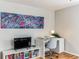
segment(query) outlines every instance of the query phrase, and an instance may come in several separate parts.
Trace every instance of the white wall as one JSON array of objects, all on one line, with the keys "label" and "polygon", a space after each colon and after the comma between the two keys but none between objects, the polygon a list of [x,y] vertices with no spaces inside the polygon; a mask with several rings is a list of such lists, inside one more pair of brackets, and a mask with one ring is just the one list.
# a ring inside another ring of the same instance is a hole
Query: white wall
[{"label": "white wall", "polygon": [[63,9],[56,11],[56,16],[55,14],[56,18],[55,16],[56,20],[56,23],[55,21],[56,25],[56,32],[58,32],[61,36],[65,38],[65,50],[72,53],[79,54],[79,5],[78,5],[76,6],[75,6],[68,8]]},{"label": "white wall", "polygon": [[12,48],[14,47],[11,45],[11,41],[13,40],[14,36],[22,36],[20,35],[24,36],[29,35],[33,37],[34,38],[40,36],[44,36],[49,35],[49,33],[53,28],[54,30],[54,11],[52,14],[51,11],[46,10],[33,7],[28,6],[15,3],[8,2],[2,1],[0,1],[0,12],[9,12],[14,13],[27,15],[40,16],[44,16],[45,17],[44,22],[45,20],[44,29],[0,29],[0,51],[1,51]]}]

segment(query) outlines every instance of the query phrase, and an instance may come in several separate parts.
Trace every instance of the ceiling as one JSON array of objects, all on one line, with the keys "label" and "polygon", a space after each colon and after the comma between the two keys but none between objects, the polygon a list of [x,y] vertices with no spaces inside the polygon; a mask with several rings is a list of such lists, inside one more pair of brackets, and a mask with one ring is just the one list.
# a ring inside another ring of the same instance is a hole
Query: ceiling
[{"label": "ceiling", "polygon": [[[79,4],[79,0],[72,0],[71,2],[68,0],[8,0],[6,1],[13,2],[14,2],[22,4],[29,5],[35,7],[47,9],[52,10],[56,10],[60,9],[71,6]],[[7,0],[3,0],[5,1]]]}]

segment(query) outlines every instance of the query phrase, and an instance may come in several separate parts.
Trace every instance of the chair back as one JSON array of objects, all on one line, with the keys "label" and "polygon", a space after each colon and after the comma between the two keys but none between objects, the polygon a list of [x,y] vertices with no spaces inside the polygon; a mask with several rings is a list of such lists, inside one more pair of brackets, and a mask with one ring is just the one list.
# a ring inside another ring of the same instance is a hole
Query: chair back
[{"label": "chair back", "polygon": [[47,45],[47,48],[51,49],[55,49],[57,45],[57,39],[55,38],[50,38],[50,40]]}]

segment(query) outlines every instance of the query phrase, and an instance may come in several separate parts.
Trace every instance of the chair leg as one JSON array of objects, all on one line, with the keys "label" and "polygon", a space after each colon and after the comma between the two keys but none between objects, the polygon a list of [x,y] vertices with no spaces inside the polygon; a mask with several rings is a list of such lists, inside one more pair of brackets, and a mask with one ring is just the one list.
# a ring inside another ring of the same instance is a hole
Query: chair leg
[{"label": "chair leg", "polygon": [[50,58],[48,59],[52,59],[56,56],[58,59],[58,52],[57,54],[54,50],[50,49]]},{"label": "chair leg", "polygon": [[52,50],[50,48],[50,59],[52,59]]}]

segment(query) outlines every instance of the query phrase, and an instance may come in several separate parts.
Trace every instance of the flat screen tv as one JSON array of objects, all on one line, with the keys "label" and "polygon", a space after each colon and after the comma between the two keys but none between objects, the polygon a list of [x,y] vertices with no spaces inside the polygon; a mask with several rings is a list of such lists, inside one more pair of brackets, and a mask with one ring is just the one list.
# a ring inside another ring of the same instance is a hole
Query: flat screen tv
[{"label": "flat screen tv", "polygon": [[19,38],[14,38],[14,48],[15,50],[18,49],[24,48],[31,47],[31,37],[23,37]]}]

